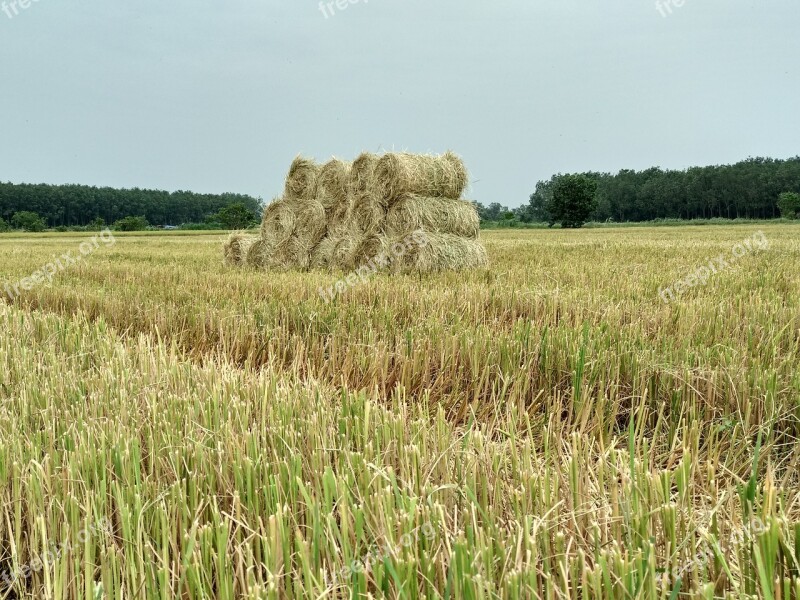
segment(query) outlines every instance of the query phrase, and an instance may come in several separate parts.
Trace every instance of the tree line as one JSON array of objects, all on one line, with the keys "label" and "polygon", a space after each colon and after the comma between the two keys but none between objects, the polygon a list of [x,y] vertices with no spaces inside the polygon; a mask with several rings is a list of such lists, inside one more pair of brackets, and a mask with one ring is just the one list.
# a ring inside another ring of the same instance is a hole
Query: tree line
[{"label": "tree line", "polygon": [[0,219],[11,222],[15,214],[22,212],[36,213],[48,227],[73,226],[86,226],[100,220],[109,224],[128,217],[142,217],[151,225],[178,225],[186,223],[201,223],[229,206],[241,205],[254,214],[260,214],[262,203],[261,199],[246,195],[230,193],[220,194],[202,194],[186,191],[170,192],[137,188],[122,189],[76,185],[18,184],[0,182]]},{"label": "tree line", "polygon": [[770,219],[781,217],[781,195],[788,192],[800,193],[800,156],[784,160],[764,158],[752,158],[730,165],[695,167],[684,170],[665,170],[655,167],[641,171],[621,170],[617,174],[592,172],[555,175],[548,180],[538,182],[528,204],[513,210],[496,203],[478,207],[484,222],[552,222],[553,193],[558,187],[561,180],[578,174],[596,183],[593,208],[588,218],[595,222],[638,222],[662,219]]}]

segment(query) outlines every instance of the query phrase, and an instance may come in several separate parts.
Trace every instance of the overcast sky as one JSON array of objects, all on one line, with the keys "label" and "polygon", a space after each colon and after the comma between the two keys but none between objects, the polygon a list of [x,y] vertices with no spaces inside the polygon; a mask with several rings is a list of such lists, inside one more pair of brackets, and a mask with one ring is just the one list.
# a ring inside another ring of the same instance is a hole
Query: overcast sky
[{"label": "overcast sky", "polygon": [[101,0],[31,0],[27,9],[0,4],[0,87],[0,180],[247,193],[269,199],[280,193],[286,169],[298,152],[323,160],[333,155],[351,158],[363,150],[455,151],[463,156],[471,173],[471,199],[515,206],[525,203],[536,182],[558,172],[719,164],[758,155],[784,158],[800,154],[800,2],[796,0],[687,0],[657,9],[655,0],[369,0],[321,10],[319,0],[139,0],[132,2]]}]

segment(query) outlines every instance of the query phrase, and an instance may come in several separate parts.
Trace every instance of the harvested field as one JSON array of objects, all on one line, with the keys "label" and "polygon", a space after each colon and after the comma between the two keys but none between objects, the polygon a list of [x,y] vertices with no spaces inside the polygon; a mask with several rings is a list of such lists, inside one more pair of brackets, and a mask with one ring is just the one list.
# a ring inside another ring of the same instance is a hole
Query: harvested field
[{"label": "harvested field", "polygon": [[[339,282],[341,275],[230,269],[220,263],[220,234],[116,234],[116,243],[0,306],[0,439],[0,556],[11,571],[30,563],[51,543],[72,548],[10,586],[14,598],[123,598],[349,598],[353,590],[376,597],[400,597],[505,598],[562,597],[554,590],[589,590],[588,597],[655,598],[686,597],[766,597],[765,590],[795,598],[800,530],[800,372],[800,225],[727,226],[482,232],[493,267],[461,272],[396,274],[380,270],[327,303],[319,294]],[[0,268],[13,283],[85,240],[85,234],[0,235]],[[759,230],[770,244],[667,304],[658,293]],[[378,547],[383,561],[367,560]]]}]

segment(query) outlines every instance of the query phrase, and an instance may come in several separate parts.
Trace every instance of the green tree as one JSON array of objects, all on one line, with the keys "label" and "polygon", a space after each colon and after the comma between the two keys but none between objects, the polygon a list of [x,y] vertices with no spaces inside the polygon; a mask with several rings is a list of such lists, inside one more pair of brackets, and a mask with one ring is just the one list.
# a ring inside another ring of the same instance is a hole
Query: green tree
[{"label": "green tree", "polygon": [[0,218],[0,232],[5,232],[9,230],[9,226],[8,224],[4,219]]},{"label": "green tree", "polygon": [[141,231],[146,230],[149,224],[146,218],[142,216],[136,217],[130,216],[116,221],[113,226],[114,229],[118,231]]},{"label": "green tree", "polygon": [[88,225],[94,218],[101,217],[107,223],[112,223],[127,216],[142,215],[151,223],[178,225],[189,222],[201,222],[206,216],[232,204],[241,203],[256,214],[263,208],[261,199],[239,194],[201,194],[184,191],[168,192],[159,190],[102,188],[74,185],[16,184],[0,182],[0,216],[8,222],[16,211],[34,211],[51,227],[65,226],[70,227]]},{"label": "green tree", "polygon": [[552,201],[553,188],[557,180],[557,176],[553,176],[549,181],[539,181],[536,185],[536,189],[534,193],[530,195],[530,202],[528,212],[532,221],[539,222],[547,222],[552,223],[553,221],[548,209]]},{"label": "green tree", "polygon": [[246,229],[257,224],[257,217],[255,213],[249,209],[242,203],[235,203],[222,209],[217,213],[208,217],[205,221],[217,223],[222,223],[227,229]]},{"label": "green tree", "polygon": [[104,229],[106,225],[105,220],[101,217],[97,217],[91,221],[88,225],[89,230],[94,230],[99,231]]},{"label": "green tree", "polygon": [[791,192],[781,193],[779,197],[778,206],[781,212],[781,217],[789,219],[795,219],[800,218],[800,194]]},{"label": "green tree", "polygon": [[560,221],[563,228],[578,228],[582,227],[594,210],[597,203],[596,199],[597,181],[584,175],[567,175],[559,178],[554,187],[551,201],[548,210],[552,224]]},{"label": "green tree", "polygon": [[485,207],[479,204],[478,207],[479,215],[482,222],[497,222],[503,219],[505,213],[509,212],[508,208],[505,207],[496,202],[494,202]]},{"label": "green tree", "polygon": [[20,211],[14,213],[11,220],[12,226],[17,229],[21,229],[30,232],[42,232],[46,227],[46,223],[37,213],[29,211]]}]

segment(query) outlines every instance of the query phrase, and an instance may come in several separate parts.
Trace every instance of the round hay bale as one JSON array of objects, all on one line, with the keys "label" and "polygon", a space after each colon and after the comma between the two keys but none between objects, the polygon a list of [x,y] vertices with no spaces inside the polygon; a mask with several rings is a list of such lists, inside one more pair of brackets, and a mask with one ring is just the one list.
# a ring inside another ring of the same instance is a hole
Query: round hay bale
[{"label": "round hay bale", "polygon": [[441,156],[404,153],[388,153],[379,160],[375,168],[375,178],[379,187],[381,198],[390,205],[403,194],[414,194],[431,197],[460,198],[468,182],[467,170],[461,158],[451,152],[448,152]]},{"label": "round hay bale", "polygon": [[360,234],[357,230],[350,228],[346,234],[339,238],[337,243],[333,251],[332,259],[330,265],[331,269],[337,269],[343,271],[351,271],[355,268],[356,258],[355,253],[359,245],[363,240],[364,236]]},{"label": "round hay bale", "polygon": [[320,242],[327,232],[328,222],[328,218],[324,206],[316,199],[310,200],[298,200],[293,203],[293,207],[295,216],[294,224],[294,228],[289,240],[294,239],[298,240],[299,246],[307,248],[309,253]]},{"label": "round hay bale", "polygon": [[357,242],[354,248],[351,259],[351,269],[356,269],[372,262],[378,255],[383,255],[389,259],[391,242],[386,236],[381,233],[376,233],[360,238]]},{"label": "round hay bale", "polygon": [[473,204],[465,200],[446,198],[425,197],[412,194],[404,194],[394,203],[387,213],[385,229],[387,236],[394,238],[400,238],[419,230],[437,233],[445,233],[476,240],[479,236],[480,218],[476,209]]},{"label": "round hay bale", "polygon": [[294,230],[296,218],[295,211],[291,203],[284,198],[274,200],[266,207],[263,213],[261,227],[261,237],[276,246],[289,238]]},{"label": "round hay bale", "polygon": [[387,214],[385,206],[381,203],[375,194],[365,192],[354,199],[352,211],[350,220],[355,228],[363,235],[370,235],[382,231]]},{"label": "round hay bale", "polygon": [[399,245],[403,247],[402,255],[392,262],[394,271],[406,273],[418,272],[423,273],[434,273],[446,271],[456,271],[476,269],[488,267],[488,256],[485,248],[479,241],[456,236],[451,234],[418,231],[409,236],[395,240],[391,248],[394,253]]},{"label": "round hay bale", "polygon": [[223,245],[224,264],[228,266],[242,266],[245,264],[247,255],[250,248],[255,242],[260,239],[256,236],[252,236],[248,235],[243,232],[232,232]]},{"label": "round hay bale", "polygon": [[310,268],[316,270],[327,270],[333,267],[333,262],[334,252],[341,239],[329,234],[320,241],[316,248],[312,251],[310,261]]},{"label": "round hay bale", "polygon": [[276,248],[272,256],[269,265],[269,269],[277,271],[305,271],[309,269],[311,258],[312,247],[308,245],[305,241],[295,236],[293,236]]},{"label": "round hay bale", "polygon": [[352,212],[352,196],[348,196],[340,202],[329,212],[328,225],[328,234],[337,237],[342,237],[346,235],[351,226]]},{"label": "round hay bale", "polygon": [[327,211],[331,211],[341,202],[346,201],[349,186],[350,174],[352,163],[344,161],[334,158],[323,165],[320,170],[318,180],[317,198],[323,205]]},{"label": "round hay bale", "polygon": [[274,249],[266,240],[258,238],[249,246],[245,258],[245,262],[247,266],[262,270],[269,268]]},{"label": "round hay bale", "polygon": [[352,164],[350,171],[349,184],[349,192],[354,195],[374,190],[376,186],[375,173],[375,169],[379,160],[379,156],[371,153],[361,153]]},{"label": "round hay bale", "polygon": [[287,175],[285,185],[285,197],[293,199],[312,199],[316,196],[319,173],[321,168],[317,163],[312,160],[299,156],[294,159]]}]

